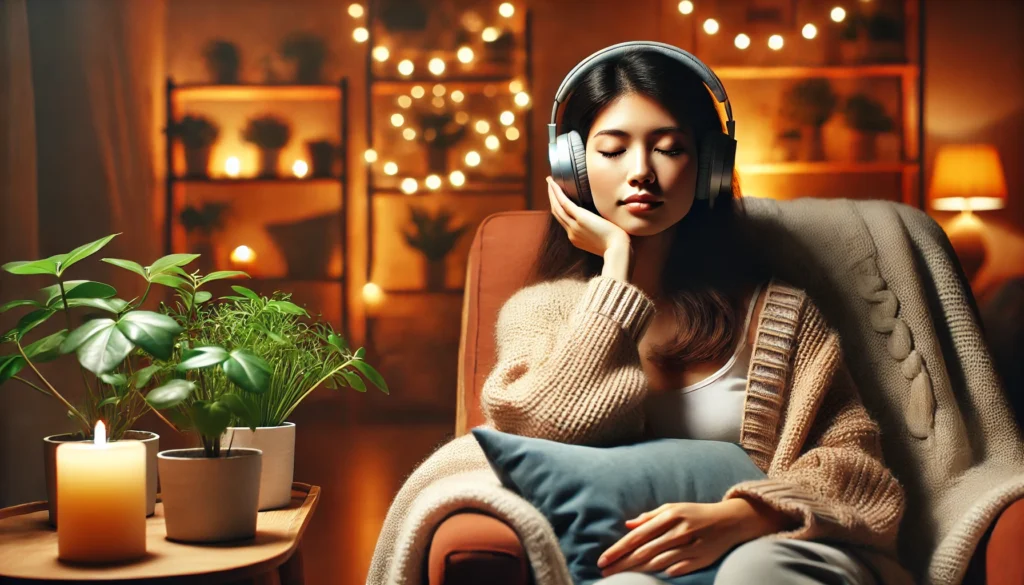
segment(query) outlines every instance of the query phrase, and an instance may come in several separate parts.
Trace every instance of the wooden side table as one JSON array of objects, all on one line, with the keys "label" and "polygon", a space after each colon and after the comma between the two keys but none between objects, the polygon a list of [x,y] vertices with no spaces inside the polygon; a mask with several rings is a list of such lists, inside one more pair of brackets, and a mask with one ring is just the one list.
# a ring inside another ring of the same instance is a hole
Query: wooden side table
[{"label": "wooden side table", "polygon": [[63,563],[57,559],[57,532],[47,523],[47,502],[38,502],[0,509],[0,581],[43,583],[68,582],[166,583],[183,581],[200,584],[222,584],[249,581],[287,585],[301,585],[303,578],[299,543],[319,500],[319,487],[294,482],[291,502],[288,507],[259,513],[256,538],[243,541],[203,545],[178,543],[167,539],[162,504],[158,502],[153,516],[147,519],[147,555],[140,561],[101,567]]}]

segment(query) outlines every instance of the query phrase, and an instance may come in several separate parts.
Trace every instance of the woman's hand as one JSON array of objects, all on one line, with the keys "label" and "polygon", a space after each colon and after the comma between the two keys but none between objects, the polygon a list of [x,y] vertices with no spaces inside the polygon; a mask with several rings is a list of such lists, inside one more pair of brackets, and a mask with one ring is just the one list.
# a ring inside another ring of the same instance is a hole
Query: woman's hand
[{"label": "woman's hand", "polygon": [[609,250],[629,250],[630,240],[628,233],[612,222],[594,213],[575,204],[549,176],[546,180],[548,184],[548,191],[552,212],[556,219],[565,229],[572,244],[578,248],[596,255],[604,257]]},{"label": "woman's hand", "polygon": [[605,577],[627,570],[651,574],[663,572],[672,577],[682,575],[710,566],[732,548],[744,542],[781,530],[789,521],[788,517],[754,505],[741,497],[710,504],[684,503],[667,504],[625,522],[630,532],[602,554],[597,564]]}]

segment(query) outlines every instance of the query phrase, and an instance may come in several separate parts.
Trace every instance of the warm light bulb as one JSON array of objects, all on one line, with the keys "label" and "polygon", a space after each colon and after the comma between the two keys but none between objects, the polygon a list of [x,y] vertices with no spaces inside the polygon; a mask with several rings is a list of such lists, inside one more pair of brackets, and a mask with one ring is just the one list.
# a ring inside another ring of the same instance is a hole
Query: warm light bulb
[{"label": "warm light bulb", "polygon": [[375,59],[380,62],[384,62],[388,60],[390,56],[390,52],[388,48],[384,46],[378,46],[373,49],[372,54]]},{"label": "warm light bulb", "polygon": [[432,100],[432,105],[437,108],[441,108],[444,107],[444,99],[445,98],[437,96],[439,97],[434,97]]},{"label": "warm light bulb", "polygon": [[415,139],[417,134],[415,129],[411,128],[404,128],[402,135],[406,140],[411,141]]},{"label": "warm light bulb", "polygon": [[418,184],[416,179],[410,177],[402,180],[401,189],[405,194],[410,195],[416,192],[418,188]]},{"label": "warm light bulb", "polygon": [[420,99],[425,95],[425,89],[421,86],[417,85],[412,88],[410,92],[413,98]]},{"label": "warm light bulb", "polygon": [[353,30],[353,39],[357,42],[362,43],[367,41],[369,37],[369,33],[367,29],[363,27],[359,27]]},{"label": "warm light bulb", "polygon": [[508,2],[504,2],[499,6],[498,11],[500,15],[506,18],[510,18],[514,15],[515,9],[513,5]]},{"label": "warm light bulb", "polygon": [[703,29],[707,34],[712,35],[716,34],[719,30],[719,23],[714,18],[708,18],[703,24]]},{"label": "warm light bulb", "polygon": [[484,88],[483,92],[486,97],[491,98],[495,97],[497,94],[497,88],[492,84],[487,84]]},{"label": "warm light bulb", "polygon": [[469,151],[465,156],[465,163],[471,167],[475,167],[479,165],[481,161],[481,158],[479,153],[475,151]]},{"label": "warm light bulb", "polygon": [[439,189],[442,183],[441,178],[437,175],[429,175],[425,180],[425,184],[429,189],[434,190]]},{"label": "warm light bulb", "polygon": [[295,177],[299,178],[303,178],[307,175],[308,171],[308,165],[304,160],[299,159],[294,162],[292,166],[292,171]]},{"label": "warm light bulb", "polygon": [[524,90],[523,83],[519,80],[514,80],[509,83],[509,89],[510,93],[515,94],[520,92]]},{"label": "warm light bulb", "polygon": [[802,36],[806,39],[814,39],[817,34],[817,29],[815,25],[809,23],[804,25],[801,32]]},{"label": "warm light bulb", "polygon": [[467,46],[463,46],[457,50],[457,57],[460,62],[466,64],[473,62],[474,54],[473,49]]},{"label": "warm light bulb", "polygon": [[496,40],[499,36],[499,32],[497,28],[493,27],[486,27],[482,32],[481,38],[485,42],[492,42]]},{"label": "warm light bulb", "polygon": [[460,111],[455,114],[455,119],[456,123],[462,125],[466,124],[469,120],[469,113],[462,111]]},{"label": "warm light bulb", "polygon": [[846,15],[846,11],[842,7],[836,6],[831,10],[830,15],[831,19],[835,22],[841,22],[845,19]]},{"label": "warm light bulb", "polygon": [[520,133],[517,128],[511,127],[506,130],[505,134],[507,139],[511,141],[515,141],[520,137]]},{"label": "warm light bulb", "polygon": [[485,140],[485,146],[490,150],[495,151],[500,147],[500,142],[497,136],[493,135],[489,135]]},{"label": "warm light bulb", "polygon": [[769,36],[768,43],[769,49],[775,50],[779,50],[783,47],[784,43],[783,36],[776,34]]},{"label": "warm light bulb", "polygon": [[524,92],[520,92],[515,95],[514,100],[515,104],[521,107],[526,107],[530,103],[530,99],[529,95]]},{"label": "warm light bulb", "polygon": [[689,0],[683,0],[678,4],[678,8],[679,12],[685,15],[688,15],[692,13],[694,9],[694,4]]},{"label": "warm light bulb", "polygon": [[398,171],[398,167],[396,163],[390,161],[384,164],[384,171],[386,175],[392,176],[396,175]]},{"label": "warm light bulb", "polygon": [[456,187],[462,187],[465,183],[465,175],[460,171],[456,170],[449,174],[449,179],[452,185]]},{"label": "warm light bulb", "polygon": [[353,3],[348,8],[348,12],[351,17],[356,18],[361,18],[364,14],[364,8],[362,5]]},{"label": "warm light bulb", "polygon": [[751,39],[748,35],[741,33],[735,37],[734,43],[737,48],[741,49],[745,49],[749,47],[751,43]]},{"label": "warm light bulb", "polygon": [[406,59],[401,61],[398,65],[398,71],[401,75],[406,76],[411,75],[414,71],[414,65],[411,60]]},{"label": "warm light bulb", "polygon": [[250,264],[254,261],[256,256],[254,251],[249,247],[245,245],[238,246],[231,252],[230,257],[231,261],[237,264]]},{"label": "warm light bulb", "polygon": [[475,125],[476,131],[481,134],[486,134],[490,129],[489,123],[485,120],[478,120]]},{"label": "warm light bulb", "polygon": [[446,91],[446,87],[442,84],[435,84],[432,89],[432,94],[439,97],[445,95]]},{"label": "warm light bulb", "polygon": [[390,120],[392,125],[396,127],[401,127],[404,123],[404,117],[401,113],[396,113],[391,116]]},{"label": "warm light bulb", "polygon": [[377,152],[373,149],[367,149],[364,154],[364,160],[368,163],[372,163],[376,162],[378,157]]},{"label": "warm light bulb", "polygon": [[406,95],[403,95],[398,98],[397,102],[400,107],[406,109],[412,106],[412,98]]},{"label": "warm light bulb", "polygon": [[450,97],[453,102],[460,103],[464,100],[465,96],[463,92],[459,90],[456,90],[452,92]]},{"label": "warm light bulb", "polygon": [[515,119],[514,113],[510,111],[503,111],[500,115],[499,120],[504,126],[509,126],[514,123]]},{"label": "warm light bulb", "polygon": [[94,435],[93,444],[97,446],[101,446],[106,445],[107,441],[106,440],[107,436],[105,424],[101,420],[96,423],[94,430]]},{"label": "warm light bulb", "polygon": [[225,166],[225,172],[229,177],[234,178],[238,177],[240,173],[240,162],[239,158],[235,156],[231,156],[226,159]]},{"label": "warm light bulb", "polygon": [[445,63],[442,59],[438,58],[432,58],[428,64],[428,69],[432,74],[436,75],[440,75],[444,73],[446,67]]},{"label": "warm light bulb", "polygon": [[383,291],[378,284],[371,282],[367,282],[362,289],[362,294],[364,302],[371,306],[375,306],[379,305],[383,297]]}]

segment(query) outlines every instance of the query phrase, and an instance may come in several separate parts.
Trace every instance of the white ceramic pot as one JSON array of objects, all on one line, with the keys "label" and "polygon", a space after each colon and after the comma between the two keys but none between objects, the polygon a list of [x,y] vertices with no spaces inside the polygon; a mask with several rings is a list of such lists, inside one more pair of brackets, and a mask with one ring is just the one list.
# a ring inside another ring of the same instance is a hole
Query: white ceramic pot
[{"label": "white ceramic pot", "polygon": [[[56,471],[56,450],[61,443],[79,441],[76,434],[62,434],[49,436],[44,438],[44,467],[48,498],[48,518],[51,525],[56,527],[57,494]],[[130,430],[124,433],[122,440],[137,440],[142,442],[146,447],[147,487],[147,516],[154,515],[158,480],[157,457],[159,450],[159,435],[151,432]]]},{"label": "white ceramic pot", "polygon": [[255,536],[258,510],[259,486],[262,456],[258,449],[232,449],[230,455],[207,459],[202,448],[162,451],[158,456],[162,503],[168,539],[182,542],[203,543],[247,539]]},{"label": "white ceramic pot", "polygon": [[221,438],[221,449],[254,448],[262,451],[262,470],[260,480],[259,511],[285,507],[290,504],[294,469],[295,437],[295,424],[287,421],[282,425],[274,427],[258,427],[253,431],[246,427],[230,427]]}]

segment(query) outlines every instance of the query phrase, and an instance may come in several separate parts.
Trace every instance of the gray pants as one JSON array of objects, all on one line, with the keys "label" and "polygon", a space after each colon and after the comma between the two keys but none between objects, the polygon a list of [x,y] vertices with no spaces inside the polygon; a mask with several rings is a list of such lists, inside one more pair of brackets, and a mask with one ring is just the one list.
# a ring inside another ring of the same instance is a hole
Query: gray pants
[{"label": "gray pants", "polygon": [[[714,585],[746,585],[753,583],[768,585],[780,584],[793,585],[880,585],[872,571],[852,551],[823,543],[807,541],[760,538],[741,545],[726,555],[721,564]],[[593,585],[663,585],[665,582],[651,575],[634,572],[624,572],[598,581]]]}]

